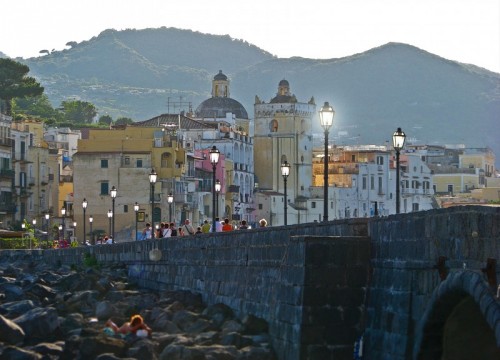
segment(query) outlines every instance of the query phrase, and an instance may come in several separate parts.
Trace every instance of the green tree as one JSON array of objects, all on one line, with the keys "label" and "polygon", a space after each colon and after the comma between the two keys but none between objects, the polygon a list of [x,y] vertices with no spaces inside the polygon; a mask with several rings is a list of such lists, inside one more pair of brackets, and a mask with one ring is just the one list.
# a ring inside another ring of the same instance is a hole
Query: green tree
[{"label": "green tree", "polygon": [[[43,93],[44,89],[34,78],[27,75],[30,70],[28,66],[10,59],[2,58],[0,61],[0,99],[5,105],[4,113],[10,116],[12,113],[12,108],[11,103],[13,99],[22,98],[41,95]],[[2,111],[3,107],[0,107],[0,111]]]},{"label": "green tree", "polygon": [[101,124],[109,125],[113,123],[113,120],[111,116],[109,115],[104,115],[100,117],[98,123]]},{"label": "green tree", "polygon": [[69,122],[76,123],[92,123],[93,119],[97,114],[97,109],[92,103],[84,101],[76,100],[69,101],[63,101],[61,104],[61,111],[63,112],[63,116],[64,120]]},{"label": "green tree", "polygon": [[116,120],[115,124],[118,125],[133,124],[134,122],[131,118],[125,117],[121,117]]},{"label": "green tree", "polygon": [[45,94],[41,94],[43,95],[33,97],[25,98],[14,99],[12,102],[12,110],[13,114],[18,115],[22,114],[31,116],[36,117],[51,123],[57,122],[62,119],[62,114],[55,109],[53,107],[48,98]]}]

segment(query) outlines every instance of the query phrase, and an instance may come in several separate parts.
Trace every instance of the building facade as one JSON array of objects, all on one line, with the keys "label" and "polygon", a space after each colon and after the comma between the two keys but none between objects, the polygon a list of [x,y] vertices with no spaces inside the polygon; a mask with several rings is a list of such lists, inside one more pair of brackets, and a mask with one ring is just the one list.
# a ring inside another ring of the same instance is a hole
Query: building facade
[{"label": "building facade", "polygon": [[[316,111],[316,107],[313,97],[307,102],[299,102],[291,92],[289,82],[285,80],[281,80],[278,85],[278,93],[267,103],[256,96],[254,107],[254,158],[256,182],[255,187],[259,190],[256,194],[258,218],[267,214],[261,210],[272,208],[272,204],[263,204],[270,199],[276,199],[274,193],[284,194],[284,182],[281,172],[281,165],[285,160],[291,165],[290,173],[287,179],[287,204],[287,215],[290,223],[296,223],[304,202],[311,197],[312,173],[312,121]],[[269,212],[267,220],[269,224],[280,225],[284,224],[284,205]]]},{"label": "building facade", "polygon": [[[90,130],[88,137],[78,142],[78,151],[73,157],[74,185],[74,213],[76,221],[83,221],[83,209],[81,205],[85,198],[88,203],[86,215],[93,215],[93,231],[109,234],[114,233],[116,242],[134,240],[136,236],[135,228],[141,231],[146,222],[158,224],[162,221],[167,221],[172,214],[169,214],[168,193],[173,192],[180,196],[172,187],[172,179],[181,178],[186,167],[186,151],[179,146],[176,132],[166,132],[161,125],[156,127],[143,125],[141,126],[125,126],[121,128]],[[149,175],[153,168],[157,174],[157,182],[152,186],[149,181]],[[77,232],[81,243],[83,237],[83,226],[79,226]],[[113,202],[111,190],[114,186],[117,190],[117,195]],[[139,206],[139,213],[135,214],[134,207],[136,202]],[[113,217],[107,217],[110,210]],[[87,238],[89,228],[86,222]]]}]

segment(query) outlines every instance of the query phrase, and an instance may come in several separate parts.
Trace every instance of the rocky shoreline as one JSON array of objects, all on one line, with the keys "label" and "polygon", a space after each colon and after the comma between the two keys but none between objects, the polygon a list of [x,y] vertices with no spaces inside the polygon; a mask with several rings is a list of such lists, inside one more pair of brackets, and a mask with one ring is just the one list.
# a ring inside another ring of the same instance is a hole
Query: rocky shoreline
[{"label": "rocky shoreline", "polygon": [[[204,306],[200,295],[185,291],[169,291],[157,292],[139,288],[127,280],[127,269],[123,266],[106,267],[88,266],[79,268],[66,266],[54,267],[42,262],[33,261],[28,254],[15,260],[0,258],[0,359],[59,359],[63,360],[84,359],[94,359],[107,360],[111,359],[172,360],[182,359],[195,360],[276,360],[269,343],[268,325],[265,321],[250,315],[238,319],[229,307],[222,304]],[[131,334],[125,338],[104,333],[105,323],[109,318],[120,325],[135,314],[140,314],[153,331],[152,336],[142,338]]]}]

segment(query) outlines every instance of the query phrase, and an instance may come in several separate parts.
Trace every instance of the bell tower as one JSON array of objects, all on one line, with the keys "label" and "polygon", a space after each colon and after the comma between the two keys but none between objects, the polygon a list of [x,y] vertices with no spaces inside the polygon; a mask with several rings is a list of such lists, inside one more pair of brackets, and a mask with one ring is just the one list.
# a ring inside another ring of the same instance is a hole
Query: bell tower
[{"label": "bell tower", "polygon": [[259,190],[263,191],[284,192],[284,184],[280,169],[281,163],[286,160],[291,166],[290,174],[287,180],[288,199],[292,205],[299,198],[310,198],[310,188],[312,184],[312,120],[317,108],[313,98],[308,102],[299,102],[291,92],[289,82],[283,78],[278,85],[278,91],[275,97],[271,99],[269,103],[262,101],[256,95],[254,107],[254,153],[255,173]]}]

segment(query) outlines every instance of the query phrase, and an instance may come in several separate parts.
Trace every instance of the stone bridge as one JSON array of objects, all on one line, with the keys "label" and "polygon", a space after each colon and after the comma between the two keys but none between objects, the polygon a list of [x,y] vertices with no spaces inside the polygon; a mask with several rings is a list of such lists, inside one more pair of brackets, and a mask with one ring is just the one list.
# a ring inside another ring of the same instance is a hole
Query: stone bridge
[{"label": "stone bridge", "polygon": [[[77,264],[82,262],[85,251],[95,255],[100,263],[124,263],[128,266],[130,279],[142,286],[160,290],[183,289],[201,293],[206,304],[225,303],[239,315],[252,314],[267,319],[273,348],[280,360],[315,360],[352,359],[354,352],[362,348],[362,359],[500,359],[500,304],[497,294],[497,261],[500,257],[500,208],[481,206],[465,206],[377,218],[353,219],[224,233],[198,235],[190,237],[123,243],[82,248],[42,251],[32,250],[31,256],[55,263]],[[1,256],[19,256],[19,251],[2,251]]]}]

